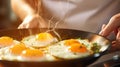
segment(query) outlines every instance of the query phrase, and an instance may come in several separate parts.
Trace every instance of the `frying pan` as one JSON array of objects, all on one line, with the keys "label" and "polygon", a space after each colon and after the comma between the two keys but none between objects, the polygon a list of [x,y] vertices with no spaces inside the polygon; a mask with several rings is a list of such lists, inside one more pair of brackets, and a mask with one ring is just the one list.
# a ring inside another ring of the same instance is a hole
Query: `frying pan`
[{"label": "frying pan", "polygon": [[[4,67],[85,67],[90,64],[97,60],[100,56],[104,55],[107,51],[109,51],[111,43],[109,40],[97,34],[89,32],[79,30],[69,29],[64,29],[58,28],[54,30],[60,35],[62,40],[66,39],[75,38],[87,39],[92,42],[97,42],[100,46],[101,44],[100,52],[98,53],[96,53],[84,58],[80,58],[67,60],[55,61],[46,61],[42,62],[38,61],[12,61],[4,60],[0,60],[0,64]],[[13,29],[1,30],[0,32],[0,36],[8,36],[13,38],[17,40],[21,40],[22,38],[27,36],[36,34],[42,32],[46,32],[47,30],[47,28],[38,28],[34,29]],[[54,36],[56,36],[55,32],[51,31],[49,32]]]}]

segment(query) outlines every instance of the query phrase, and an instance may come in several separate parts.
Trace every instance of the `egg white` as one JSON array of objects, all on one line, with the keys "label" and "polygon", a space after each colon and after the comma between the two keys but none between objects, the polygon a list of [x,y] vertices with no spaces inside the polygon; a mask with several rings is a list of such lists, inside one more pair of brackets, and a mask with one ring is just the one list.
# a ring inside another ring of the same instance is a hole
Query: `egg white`
[{"label": "egg white", "polygon": [[90,55],[91,53],[90,46],[91,48],[90,43],[87,42],[89,41],[83,40],[78,40],[78,41],[83,43],[86,44],[88,51],[84,53],[72,52],[69,50],[70,46],[68,46],[64,45],[64,42],[66,41],[60,41],[60,42],[48,47],[48,52],[52,55],[59,58],[64,59],[69,59],[80,58],[85,57]]},{"label": "egg white", "polygon": [[6,48],[1,48],[0,51],[0,56],[2,60],[17,60],[18,56],[11,54],[9,50],[11,48],[9,47],[4,47]]},{"label": "egg white", "polygon": [[[56,59],[51,55],[46,53],[41,57],[37,57],[37,60],[36,58],[30,59],[32,58],[23,57],[20,55],[15,55],[10,52],[10,49],[12,46],[8,47],[5,47],[0,49],[0,60],[4,60],[15,61],[55,61]],[[33,48],[32,47],[32,49],[33,49]],[[23,52],[24,52],[24,51],[23,50]]]},{"label": "egg white", "polygon": [[43,41],[36,40],[36,35],[33,35],[23,38],[22,42],[29,46],[34,47],[45,47],[54,43],[58,42],[57,38],[54,38],[46,42],[41,42]]},{"label": "egg white", "polygon": [[16,60],[17,56],[11,54],[9,50],[10,48],[11,47],[15,45],[20,43],[21,42],[17,40],[13,40],[13,43],[9,46],[5,46],[0,48],[0,59],[3,60]]}]

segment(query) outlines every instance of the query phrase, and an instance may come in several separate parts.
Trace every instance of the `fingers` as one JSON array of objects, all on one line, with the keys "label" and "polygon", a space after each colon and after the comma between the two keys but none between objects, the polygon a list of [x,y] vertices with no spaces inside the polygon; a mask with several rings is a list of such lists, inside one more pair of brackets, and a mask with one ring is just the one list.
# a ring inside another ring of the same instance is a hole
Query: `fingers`
[{"label": "fingers", "polygon": [[18,29],[29,28],[29,23],[25,21],[23,21],[18,27]]},{"label": "fingers", "polygon": [[[101,30],[103,30],[105,28],[106,24],[103,24]],[[98,34],[102,35],[104,33],[102,31]]]},{"label": "fingers", "polygon": [[120,40],[116,40],[112,42],[112,46],[111,47],[110,52],[112,52],[120,50]]},{"label": "fingers", "polygon": [[37,15],[29,15],[31,16],[27,16],[24,20],[19,26],[18,29],[27,28],[40,28],[47,27],[47,23],[45,21],[41,16]]},{"label": "fingers", "polygon": [[104,27],[105,28],[101,30],[99,34],[103,36],[107,36],[113,31],[120,26],[120,14],[116,14],[118,15],[113,16],[110,20],[108,24]]},{"label": "fingers", "polygon": [[120,28],[118,28],[118,34],[117,32],[116,40],[120,40]]},{"label": "fingers", "polygon": [[102,26],[102,30],[105,28],[106,24],[103,24]]},{"label": "fingers", "polygon": [[18,27],[18,29],[22,29],[26,27],[25,25],[20,24]]},{"label": "fingers", "polygon": [[103,24],[100,32],[99,33],[101,36],[103,34],[103,30],[106,26],[106,24]]},{"label": "fingers", "polygon": [[111,51],[111,52],[120,50],[120,28],[118,28],[118,31],[116,36],[116,40],[112,42],[112,47],[110,51]]},{"label": "fingers", "polygon": [[32,21],[32,16],[30,15],[29,17],[28,15],[18,27],[18,29],[27,28],[28,28],[28,24]]},{"label": "fingers", "polygon": [[29,28],[38,28],[39,27],[39,23],[41,23],[37,20],[39,20],[39,18],[35,16],[36,17],[32,16],[27,16],[29,17],[26,17],[22,23],[18,26],[18,29]]},{"label": "fingers", "polygon": [[120,50],[120,27],[119,29],[120,25],[120,13],[116,15],[111,18],[109,22],[105,27],[103,24],[102,29],[99,34],[106,37],[107,36],[112,32],[113,32],[113,30],[116,35],[116,40],[112,42],[112,47],[110,51],[113,52],[111,51],[115,51]]},{"label": "fingers", "polygon": [[18,29],[31,28],[35,28],[40,27],[38,25],[40,24],[35,23],[31,23],[23,24],[23,23],[19,25],[18,28]]},{"label": "fingers", "polygon": [[26,27],[25,25],[21,24],[18,26],[18,29],[22,29]]}]

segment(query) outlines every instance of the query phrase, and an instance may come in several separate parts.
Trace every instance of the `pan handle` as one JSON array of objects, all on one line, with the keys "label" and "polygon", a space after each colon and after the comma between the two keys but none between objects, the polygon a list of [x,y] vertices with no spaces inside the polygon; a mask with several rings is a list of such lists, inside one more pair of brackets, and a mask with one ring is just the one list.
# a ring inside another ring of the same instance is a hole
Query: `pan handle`
[{"label": "pan handle", "polygon": [[[112,62],[112,64],[109,65],[113,65],[114,65],[119,62],[120,64],[120,51],[116,51],[116,52],[109,53],[102,56],[96,61],[93,63],[87,66],[88,67],[104,67],[104,65],[102,64]],[[114,62],[115,63],[113,63],[113,62]],[[110,67],[111,67],[112,66],[110,66]]]}]

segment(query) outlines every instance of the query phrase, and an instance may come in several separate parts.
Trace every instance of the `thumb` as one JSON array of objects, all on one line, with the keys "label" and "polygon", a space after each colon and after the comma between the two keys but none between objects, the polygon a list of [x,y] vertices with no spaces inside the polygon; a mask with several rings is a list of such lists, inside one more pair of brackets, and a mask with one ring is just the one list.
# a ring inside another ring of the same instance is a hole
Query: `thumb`
[{"label": "thumb", "polygon": [[106,24],[103,24],[102,26],[102,30],[105,28]]},{"label": "thumb", "polygon": [[117,32],[116,40],[120,40],[120,28],[118,28],[118,34]]},{"label": "thumb", "polygon": [[120,25],[120,15],[116,15],[114,16],[113,16],[105,27],[101,30],[99,34],[106,37],[107,36],[113,31],[119,27]]}]

